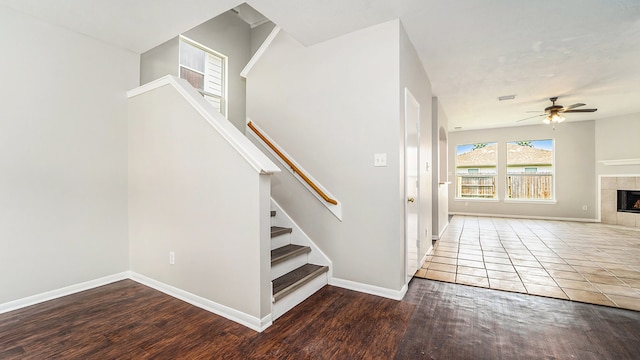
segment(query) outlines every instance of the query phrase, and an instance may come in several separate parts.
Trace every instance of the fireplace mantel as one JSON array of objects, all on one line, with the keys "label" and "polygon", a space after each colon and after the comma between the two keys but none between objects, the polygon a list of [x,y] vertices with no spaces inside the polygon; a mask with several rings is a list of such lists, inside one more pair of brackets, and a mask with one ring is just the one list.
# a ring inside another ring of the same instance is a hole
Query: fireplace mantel
[{"label": "fireplace mantel", "polygon": [[598,162],[603,164],[607,166],[613,166],[634,165],[640,165],[640,158],[636,158],[638,159],[623,159],[603,160],[599,160]]}]

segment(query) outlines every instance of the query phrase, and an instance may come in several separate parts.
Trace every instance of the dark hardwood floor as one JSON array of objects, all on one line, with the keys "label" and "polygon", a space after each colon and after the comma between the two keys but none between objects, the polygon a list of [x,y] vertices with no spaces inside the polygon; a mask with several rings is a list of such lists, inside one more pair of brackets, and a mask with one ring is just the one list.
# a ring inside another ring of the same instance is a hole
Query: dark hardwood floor
[{"label": "dark hardwood floor", "polygon": [[244,327],[129,280],[123,281],[15,311],[0,315],[0,359],[347,359],[640,359],[640,312],[419,279],[413,279],[404,301],[395,301],[328,286],[282,317],[263,333],[257,333]]}]

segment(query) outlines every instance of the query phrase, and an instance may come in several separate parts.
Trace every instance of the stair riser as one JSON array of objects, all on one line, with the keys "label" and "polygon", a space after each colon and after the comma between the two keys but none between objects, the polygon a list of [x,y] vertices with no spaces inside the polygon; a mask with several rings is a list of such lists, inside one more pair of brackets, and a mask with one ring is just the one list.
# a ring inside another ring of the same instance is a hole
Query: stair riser
[{"label": "stair riser", "polygon": [[328,273],[323,273],[296,290],[290,294],[289,294],[273,304],[272,309],[272,316],[274,320],[281,316],[288,311],[300,303],[323,287],[328,283]]},{"label": "stair riser", "polygon": [[270,250],[271,250],[287,245],[291,243],[291,234],[284,234],[286,235],[282,235],[272,238],[271,239],[271,245]]},{"label": "stair riser", "polygon": [[[308,236],[308,235],[304,233],[296,223],[292,221],[290,217],[285,211],[281,209],[279,205],[272,199],[271,208],[275,210],[277,215],[275,217],[276,221],[272,223],[275,226],[288,227],[292,228],[291,238],[289,239],[290,243],[308,246],[312,249],[309,259],[309,262],[321,265],[331,266],[331,262],[328,258]],[[272,245],[272,249],[279,247]],[[284,247],[285,244],[279,245]]]},{"label": "stair riser", "polygon": [[270,279],[273,280],[301,266],[302,266],[308,262],[308,256],[305,252],[305,254],[301,254],[297,256],[293,257],[275,265],[271,266],[271,275]]},{"label": "stair riser", "polygon": [[[271,217],[272,233],[276,233],[286,228],[291,229],[291,233],[271,237],[271,251],[292,244],[308,247],[305,251],[311,251],[293,256],[300,249],[296,247],[289,247],[275,251],[273,255],[276,263],[272,264],[270,275],[272,282],[272,316],[274,320],[282,315],[328,284],[330,260],[326,256],[277,204],[272,199],[272,209],[276,210],[276,215]],[[285,254],[292,256],[280,262]]]}]

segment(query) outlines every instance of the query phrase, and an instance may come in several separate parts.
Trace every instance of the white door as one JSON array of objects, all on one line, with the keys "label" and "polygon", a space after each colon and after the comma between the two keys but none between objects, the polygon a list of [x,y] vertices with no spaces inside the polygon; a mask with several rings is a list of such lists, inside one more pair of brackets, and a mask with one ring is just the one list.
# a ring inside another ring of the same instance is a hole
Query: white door
[{"label": "white door", "polygon": [[405,180],[405,218],[406,280],[408,283],[418,269],[420,260],[418,257],[420,246],[420,238],[419,234],[420,222],[420,187],[419,189],[420,179],[419,171],[420,157],[419,149],[420,141],[420,105],[407,88],[405,88]]}]

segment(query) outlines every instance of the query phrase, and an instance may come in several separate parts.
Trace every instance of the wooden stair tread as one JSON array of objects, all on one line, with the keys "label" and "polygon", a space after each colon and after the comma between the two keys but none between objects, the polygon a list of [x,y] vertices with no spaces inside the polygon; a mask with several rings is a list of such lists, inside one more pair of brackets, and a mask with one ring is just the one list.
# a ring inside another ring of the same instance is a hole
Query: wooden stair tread
[{"label": "wooden stair tread", "polygon": [[273,297],[275,302],[299,288],[316,277],[328,271],[328,266],[323,266],[312,264],[306,264],[284,275],[273,280]]},{"label": "wooden stair tread", "polygon": [[271,250],[271,264],[272,266],[279,263],[296,256],[307,253],[311,251],[311,247],[292,244],[290,244]]},{"label": "wooden stair tread", "polygon": [[292,232],[292,228],[288,228],[275,226],[271,226],[271,236],[272,238],[277,236],[285,234],[290,233]]}]

